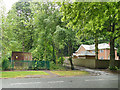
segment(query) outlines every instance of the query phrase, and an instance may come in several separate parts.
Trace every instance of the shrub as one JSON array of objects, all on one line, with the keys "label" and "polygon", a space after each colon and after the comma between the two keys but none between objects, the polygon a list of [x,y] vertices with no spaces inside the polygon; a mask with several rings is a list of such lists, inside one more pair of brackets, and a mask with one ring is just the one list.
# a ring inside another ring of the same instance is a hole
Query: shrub
[{"label": "shrub", "polygon": [[6,57],[5,57],[2,62],[2,70],[10,70],[11,68],[11,64],[8,58]]},{"label": "shrub", "polygon": [[65,59],[64,57],[59,57],[57,60],[58,65],[59,64],[63,64],[63,63]]},{"label": "shrub", "polygon": [[65,70],[65,66],[64,68],[61,64],[54,64],[52,61],[50,64],[50,70]]},{"label": "shrub", "polygon": [[109,69],[112,70],[118,70],[118,67],[117,66],[113,67],[110,67],[109,65]]}]

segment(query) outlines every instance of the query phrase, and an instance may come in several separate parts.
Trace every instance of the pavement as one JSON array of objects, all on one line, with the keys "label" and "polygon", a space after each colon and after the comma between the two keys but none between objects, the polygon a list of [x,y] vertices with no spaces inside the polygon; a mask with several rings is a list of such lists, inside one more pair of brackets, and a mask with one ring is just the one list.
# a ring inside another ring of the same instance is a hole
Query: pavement
[{"label": "pavement", "polygon": [[86,76],[76,76],[66,77],[62,77],[52,73],[49,71],[44,71],[50,74],[50,76],[29,76],[25,78],[13,78],[5,79],[0,79],[1,80],[2,80],[2,88],[118,88],[119,85],[118,80],[118,74],[112,73],[111,73],[104,71],[94,69],[90,69],[82,67],[76,67],[78,66],[74,67],[78,70],[90,72],[90,75]]},{"label": "pavement", "polygon": [[2,88],[118,88],[118,76],[114,75],[110,75],[105,77],[106,76],[101,76],[101,75],[99,76],[83,76],[67,77],[62,77],[46,78],[23,78],[19,79],[21,78],[15,79],[3,79],[2,82]]}]

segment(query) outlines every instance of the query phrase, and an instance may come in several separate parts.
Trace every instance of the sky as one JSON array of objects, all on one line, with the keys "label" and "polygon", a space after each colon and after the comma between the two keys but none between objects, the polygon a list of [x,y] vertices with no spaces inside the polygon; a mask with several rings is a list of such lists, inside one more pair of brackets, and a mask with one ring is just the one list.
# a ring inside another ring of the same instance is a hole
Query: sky
[{"label": "sky", "polygon": [[[3,0],[4,3],[6,8],[6,13],[10,10],[13,4],[19,0]],[[120,1],[118,0],[111,0],[114,1]],[[64,1],[62,0],[56,0],[59,1]],[[37,1],[41,1],[39,0],[34,0]],[[77,0],[79,1],[81,0]],[[72,1],[73,1],[74,0],[72,0]],[[109,1],[110,0],[108,0],[108,1]]]},{"label": "sky", "polygon": [[6,13],[10,10],[13,4],[19,0],[3,0],[4,3],[6,8]]},{"label": "sky", "polygon": [[[20,1],[18,0],[3,0],[4,4],[5,4],[6,12],[6,13],[10,10],[12,6],[15,2]],[[37,1],[41,1],[39,0],[34,0]]]}]

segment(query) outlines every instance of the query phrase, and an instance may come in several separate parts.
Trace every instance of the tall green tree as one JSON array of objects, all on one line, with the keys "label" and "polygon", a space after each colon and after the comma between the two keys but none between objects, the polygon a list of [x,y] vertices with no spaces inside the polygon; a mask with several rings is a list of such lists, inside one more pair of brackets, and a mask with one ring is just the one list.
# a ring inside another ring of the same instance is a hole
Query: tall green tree
[{"label": "tall green tree", "polygon": [[4,5],[3,0],[0,0],[0,67],[2,67],[2,59],[5,52],[1,49],[5,47],[1,45],[4,44],[2,43],[3,37],[3,31],[5,27],[4,22],[5,24],[5,10],[6,12]]},{"label": "tall green tree", "polygon": [[[67,2],[64,3],[63,1],[63,4],[61,8],[61,10],[63,14],[63,19],[61,20],[65,21],[65,19],[68,23],[67,26],[72,28],[75,29],[82,31],[82,33],[86,33],[86,32],[91,34],[92,32],[95,36],[95,38],[96,46],[95,44],[96,50],[96,56],[98,53],[98,39],[97,39],[100,34],[102,34],[108,36],[110,40],[110,57],[110,67],[114,67],[115,56],[114,49],[114,39],[118,38],[120,34],[119,31],[119,2],[91,2],[93,3],[87,2],[88,3],[82,2],[75,2],[71,3]],[[108,27],[105,29],[103,28]],[[96,59],[98,57],[97,55]],[[106,32],[108,33],[105,33]]]},{"label": "tall green tree", "polygon": [[75,37],[76,33],[71,29],[67,29],[69,30],[66,30],[66,35],[67,33],[66,38],[68,46],[68,51],[69,59],[71,66],[71,70],[74,70],[74,66],[72,60],[73,49],[75,40],[76,40]]},{"label": "tall green tree", "polygon": [[120,11],[120,2],[110,2],[106,3],[103,3],[102,6],[103,8],[104,6],[103,11],[104,12],[102,16],[104,17],[101,19],[103,21],[103,25],[104,29],[103,27],[103,32],[107,34],[105,35],[109,38],[110,46],[110,62],[109,66],[114,69],[115,67],[115,47],[114,49],[115,45],[115,39],[119,38],[120,36],[120,15],[119,17]]},{"label": "tall green tree", "polygon": [[[96,13],[100,12],[98,11],[99,3],[82,3],[77,2],[70,4],[69,2],[66,6],[63,2],[63,8],[62,6],[61,11],[65,12],[63,16],[64,16],[63,18],[63,22],[66,18],[68,21],[68,25],[66,26],[70,27],[68,26],[72,26],[73,30],[74,29],[80,30],[77,32],[80,32],[80,34],[83,33],[85,33],[89,35],[89,36],[92,35],[94,36],[95,40],[95,47],[96,55],[96,59],[98,59],[98,38],[100,31],[99,27],[100,23],[99,19],[100,19]],[[71,11],[73,12],[70,12]]]},{"label": "tall green tree", "polygon": [[57,56],[57,57],[61,57],[61,64],[63,64],[63,57],[64,55],[63,54],[66,43],[65,38],[66,40],[66,30],[65,29],[60,27],[61,26],[57,26],[56,29],[55,33],[54,31],[54,37],[53,35],[54,39],[55,45],[57,52],[56,50]]},{"label": "tall green tree", "polygon": [[3,40],[7,42],[3,43],[6,45],[4,46],[9,48],[9,51],[19,51],[28,52],[31,48],[32,50],[33,36],[34,33],[33,28],[34,28],[32,24],[33,18],[32,19],[33,14],[31,13],[30,4],[29,2],[18,2],[14,4],[12,8],[8,13],[6,21],[6,29],[3,31],[7,32],[3,35],[8,36],[4,38],[7,40]]},{"label": "tall green tree", "polygon": [[34,13],[34,17],[36,25],[35,27],[39,40],[38,44],[39,44],[42,49],[43,47],[43,51],[41,52],[45,52],[41,55],[43,55],[44,60],[48,60],[46,59],[51,58],[54,63],[56,63],[56,55],[55,44],[54,40],[53,35],[56,30],[56,26],[60,24],[61,20],[60,22],[60,15],[58,9],[58,7],[56,6],[57,5],[51,2],[36,2],[38,3],[34,3],[33,8],[35,10]]},{"label": "tall green tree", "polygon": [[6,10],[5,5],[3,1],[4,0],[0,0],[0,53],[2,53],[2,57],[4,55],[6,55],[7,51],[7,49],[4,45],[3,41],[4,41],[6,36],[4,35],[5,33],[5,31],[4,31],[6,27],[5,22],[6,24]]},{"label": "tall green tree", "polygon": [[19,40],[21,41],[22,45],[22,50],[23,52],[26,51],[30,50],[32,47],[32,41],[33,43],[32,34],[34,33],[33,30],[33,25],[31,25],[31,23],[33,19],[33,14],[31,13],[30,4],[29,2],[17,2],[15,6],[16,10],[15,9],[18,18],[17,21],[18,19],[17,28],[20,28],[16,31],[14,31],[20,34],[17,35]]},{"label": "tall green tree", "polygon": [[63,27],[57,26],[57,29],[55,33],[54,32],[54,37],[55,43],[58,49],[59,48],[61,52],[61,61],[63,64],[63,58],[62,57],[64,56],[62,50],[63,52],[66,45],[67,47],[68,54],[69,56],[69,60],[71,65],[71,69],[74,70],[74,66],[72,60],[72,55],[73,51],[74,43],[76,39],[75,38],[76,33],[71,29],[69,29],[65,27]]}]

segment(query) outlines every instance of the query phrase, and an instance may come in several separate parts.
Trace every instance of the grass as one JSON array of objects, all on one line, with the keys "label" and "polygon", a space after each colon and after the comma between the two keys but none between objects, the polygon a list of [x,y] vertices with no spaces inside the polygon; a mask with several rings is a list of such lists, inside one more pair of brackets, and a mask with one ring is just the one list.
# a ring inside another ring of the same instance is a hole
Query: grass
[{"label": "grass", "polygon": [[59,64],[50,63],[50,70],[65,70],[67,69],[63,66]]},{"label": "grass", "polygon": [[84,75],[88,75],[90,73],[83,71],[51,71],[52,73],[62,76],[77,76]]},{"label": "grass", "polygon": [[49,75],[49,74],[43,71],[3,71],[2,73],[2,77],[1,75],[0,78],[12,78],[19,77],[23,77],[27,75]]},{"label": "grass", "polygon": [[2,67],[0,67],[0,72],[2,69]]},{"label": "grass", "polygon": [[[0,72],[0,74],[3,74],[1,75],[0,76],[0,78],[13,78],[20,77],[24,77],[28,75],[49,75],[49,74],[43,71],[4,71]],[[89,75],[89,73],[84,71],[79,71],[75,70],[77,71],[50,71],[51,73],[56,74],[60,76],[78,76],[85,75]]]}]

